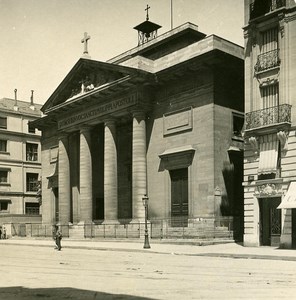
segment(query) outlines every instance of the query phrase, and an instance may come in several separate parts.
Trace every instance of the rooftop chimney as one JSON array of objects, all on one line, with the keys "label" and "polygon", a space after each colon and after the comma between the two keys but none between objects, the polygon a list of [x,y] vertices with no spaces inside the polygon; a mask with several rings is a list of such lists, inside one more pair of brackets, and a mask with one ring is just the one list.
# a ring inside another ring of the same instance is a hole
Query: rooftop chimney
[{"label": "rooftop chimney", "polygon": [[16,111],[18,111],[17,98],[17,89],[14,89],[15,96],[15,100],[14,109]]},{"label": "rooftop chimney", "polygon": [[34,90],[31,90],[31,95],[30,99],[31,103],[30,104],[30,109],[35,110],[34,101],[33,100],[33,96]]}]

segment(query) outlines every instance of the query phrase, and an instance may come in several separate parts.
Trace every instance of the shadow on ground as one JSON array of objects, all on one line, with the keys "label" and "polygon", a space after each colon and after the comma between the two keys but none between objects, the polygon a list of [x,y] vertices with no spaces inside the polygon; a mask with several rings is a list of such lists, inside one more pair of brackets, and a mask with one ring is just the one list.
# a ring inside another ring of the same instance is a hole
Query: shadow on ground
[{"label": "shadow on ground", "polygon": [[0,288],[0,300],[34,300],[38,299],[61,300],[65,299],[78,300],[126,300],[154,300],[151,298],[132,296],[134,295],[113,294],[100,292],[85,290],[70,288],[49,288],[31,289],[23,287],[9,287],[5,288]]}]

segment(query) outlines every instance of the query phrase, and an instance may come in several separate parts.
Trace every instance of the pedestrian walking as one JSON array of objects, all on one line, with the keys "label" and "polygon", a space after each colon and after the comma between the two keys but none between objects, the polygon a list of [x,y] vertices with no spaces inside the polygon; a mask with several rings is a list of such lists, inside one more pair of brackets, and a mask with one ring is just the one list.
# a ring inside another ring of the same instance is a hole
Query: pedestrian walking
[{"label": "pedestrian walking", "polygon": [[2,226],[0,226],[0,240],[2,237]]},{"label": "pedestrian walking", "polygon": [[2,238],[5,239],[6,239],[6,229],[4,225],[2,228]]},{"label": "pedestrian walking", "polygon": [[57,225],[56,224],[53,232],[53,237],[55,241],[56,245],[55,250],[56,248],[59,252],[61,249],[61,244],[62,234]]}]

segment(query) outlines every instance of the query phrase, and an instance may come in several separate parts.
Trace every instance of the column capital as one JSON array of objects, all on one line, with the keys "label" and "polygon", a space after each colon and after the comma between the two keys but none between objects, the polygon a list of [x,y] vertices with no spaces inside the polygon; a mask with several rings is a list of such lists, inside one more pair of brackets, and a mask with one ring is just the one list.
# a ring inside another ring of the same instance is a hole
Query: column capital
[{"label": "column capital", "polygon": [[106,126],[115,125],[116,123],[116,118],[112,117],[107,117],[109,118],[104,119],[104,125]]},{"label": "column capital", "polygon": [[64,140],[62,139],[68,138],[69,134],[67,132],[61,131],[59,132],[58,133],[58,139],[60,140]]},{"label": "column capital", "polygon": [[79,128],[80,133],[89,132],[92,128],[92,126],[86,124],[84,125],[83,125],[80,127]]},{"label": "column capital", "polygon": [[132,111],[131,109],[132,116],[137,119],[145,119],[146,115],[145,111],[141,109],[133,109]]}]

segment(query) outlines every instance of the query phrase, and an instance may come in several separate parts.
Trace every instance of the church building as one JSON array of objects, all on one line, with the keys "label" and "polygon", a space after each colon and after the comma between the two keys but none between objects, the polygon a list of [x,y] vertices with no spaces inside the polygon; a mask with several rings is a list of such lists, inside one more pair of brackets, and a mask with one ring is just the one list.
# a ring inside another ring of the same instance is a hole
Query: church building
[{"label": "church building", "polygon": [[224,215],[238,218],[243,215],[243,191],[241,183],[243,176],[243,139],[241,133],[244,121],[244,57],[243,48],[218,36],[203,34],[195,24],[187,23],[160,35],[156,34],[161,26],[149,21],[148,14],[146,21],[135,27],[138,35],[138,45],[106,62],[93,60],[89,57],[87,44],[90,37],[84,34],[84,55],[78,61],[42,107],[43,117],[33,122],[34,126],[42,131],[42,224],[54,224],[69,225],[70,229],[80,225],[116,224],[120,226],[145,221],[145,210],[141,199],[146,195],[150,198],[148,216],[152,225],[155,220],[161,220],[171,227],[193,227],[205,220],[212,224]]}]

